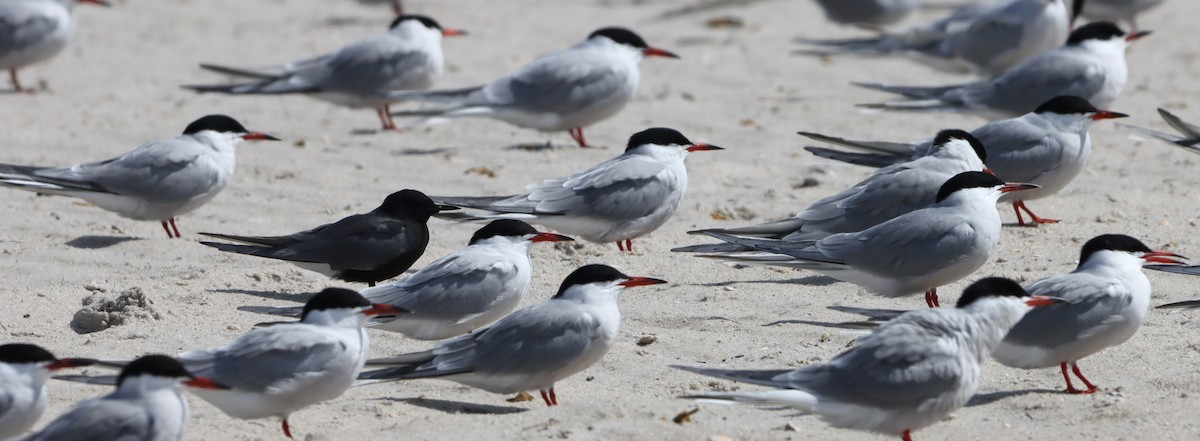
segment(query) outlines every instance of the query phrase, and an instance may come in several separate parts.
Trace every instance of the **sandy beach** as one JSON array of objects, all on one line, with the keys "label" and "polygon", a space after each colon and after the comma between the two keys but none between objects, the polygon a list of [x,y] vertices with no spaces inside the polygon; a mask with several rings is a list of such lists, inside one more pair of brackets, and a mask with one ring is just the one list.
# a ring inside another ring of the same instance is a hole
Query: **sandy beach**
[{"label": "sandy beach", "polygon": [[[985,121],[962,115],[867,112],[852,105],[890,97],[849,85],[850,80],[923,85],[970,81],[969,77],[939,73],[905,60],[790,56],[798,36],[850,37],[864,33],[825,22],[814,2],[771,0],[660,19],[697,1],[408,0],[405,7],[472,34],[444,41],[447,69],[438,88],[474,86],[581,40],[596,28],[618,24],[636,30],[652,45],[679,53],[681,60],[647,58],[636,98],[620,115],[584,130],[590,142],[606,148],[578,149],[566,134],[531,131],[488,120],[464,120],[397,133],[378,133],[373,111],[345,109],[303,97],[237,97],[192,94],[178,85],[223,81],[197,67],[200,62],[258,66],[306,58],[387,29],[389,8],[333,0],[124,0],[112,8],[79,7],[77,37],[59,58],[22,71],[24,82],[46,87],[39,95],[0,94],[0,163],[59,165],[109,158],[143,142],[176,134],[200,115],[222,112],[285,141],[242,144],[235,179],[212,203],[178,220],[183,239],[168,240],[157,223],[128,220],[75,200],[0,188],[0,341],[37,342],[60,356],[125,357],[223,345],[269,317],[235,310],[243,305],[293,305],[326,286],[366,287],[333,281],[285,263],[217,252],[198,243],[198,232],[263,235],[292,233],[374,208],[391,192],[409,187],[435,195],[495,195],[519,192],[527,183],[580,170],[620,153],[630,133],[661,125],[728,150],[690,156],[688,192],[673,220],[623,253],[610,243],[533,247],[534,282],[523,306],[551,297],[568,272],[586,263],[606,263],[633,275],[664,278],[671,284],[626,291],[620,340],[599,364],[556,385],[560,406],[521,402],[445,381],[427,380],[367,386],[291,415],[292,430],[300,440],[483,439],[857,440],[889,438],[836,428],[792,410],[701,404],[675,398],[691,392],[755,388],[670,369],[675,364],[751,369],[788,368],[825,361],[847,348],[855,334],[811,324],[857,319],[825,308],[833,304],[898,309],[924,308],[920,297],[886,299],[811,272],[741,268],[668,251],[704,240],[684,233],[700,227],[740,225],[783,217],[866,177],[872,170],[818,158],[804,151],[798,129],[862,139],[918,140],[945,128],[973,129]],[[1058,369],[1023,371],[987,362],[975,402],[946,421],[914,433],[916,439],[1183,440],[1200,438],[1200,311],[1155,311],[1131,341],[1079,362],[1101,391],[1091,396],[1064,395]],[[1130,136],[1132,131],[1105,120],[1092,128],[1094,154],[1082,176],[1058,196],[1028,203],[1035,212],[1062,223],[1018,229],[1010,206],[998,206],[1006,225],[993,259],[972,278],[940,289],[947,304],[974,278],[997,274],[1025,282],[1075,268],[1082,243],[1097,234],[1122,233],[1191,257],[1200,257],[1197,156],[1169,144]],[[1193,32],[1200,2],[1173,0],[1139,18],[1139,25],[1156,32],[1129,49],[1130,82],[1112,110],[1133,115],[1121,122],[1168,131],[1154,109],[1162,106],[1193,122],[1200,121],[1200,50]],[[141,289],[154,312],[100,332],[79,334],[69,326],[83,299],[94,294],[111,297],[133,288]],[[282,440],[277,419],[236,421],[192,395],[188,440]],[[462,246],[479,225],[432,220],[430,245],[415,269]],[[1197,279],[1147,270],[1155,290],[1152,304],[1200,298]],[[107,393],[107,388],[51,381],[51,406],[38,428],[80,400]],[[431,346],[390,333],[372,332],[371,354],[382,356]],[[742,27],[711,28],[706,20],[730,16],[742,20]],[[924,23],[945,12],[924,10],[905,24]],[[690,422],[674,423],[674,416],[698,407]],[[515,148],[550,143],[552,148]],[[639,347],[644,335],[657,340]]]}]

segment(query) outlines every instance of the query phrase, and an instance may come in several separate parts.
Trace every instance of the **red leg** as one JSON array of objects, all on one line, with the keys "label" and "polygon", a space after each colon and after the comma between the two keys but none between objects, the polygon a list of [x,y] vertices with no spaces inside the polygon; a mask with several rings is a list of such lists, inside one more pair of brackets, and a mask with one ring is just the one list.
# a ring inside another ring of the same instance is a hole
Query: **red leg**
[{"label": "red leg", "polygon": [[1069,375],[1067,369],[1067,363],[1060,363],[1060,369],[1063,376],[1066,382],[1067,388],[1063,391],[1069,394],[1081,394],[1090,393],[1075,388],[1072,383]]},{"label": "red leg", "polygon": [[1019,208],[1020,201],[1012,202],[1012,205],[1018,221],[1018,226],[1026,226]]},{"label": "red leg", "polygon": [[927,306],[931,308],[940,307],[940,303],[937,295],[936,288],[933,288],[925,293],[925,298],[927,302]]},{"label": "red leg", "polygon": [[553,404],[551,405],[557,406],[558,404],[556,395],[554,387],[550,387],[549,393],[550,399]]},{"label": "red leg", "polygon": [[282,419],[282,429],[286,437],[290,439],[294,439],[290,431],[288,420],[286,418]]},{"label": "red leg", "polygon": [[1083,376],[1079,368],[1075,362],[1071,363],[1072,368],[1072,372],[1087,386],[1087,390],[1079,393],[1087,394],[1091,394],[1097,391],[1098,387],[1093,384],[1087,379]]},{"label": "red leg", "polygon": [[624,245],[622,241],[617,241],[616,243],[620,251],[625,251]]},{"label": "red leg", "polygon": [[1018,207],[1026,212],[1031,218],[1032,223],[1036,225],[1039,224],[1045,224],[1058,223],[1059,221],[1055,219],[1041,218],[1036,215],[1025,205],[1024,201],[1018,201],[1014,202],[1014,208]]},{"label": "red leg", "polygon": [[178,238],[182,237],[176,225],[175,218],[171,217],[173,218],[170,218],[169,223],[171,227],[174,232],[174,238]]},{"label": "red leg", "polygon": [[380,119],[381,125],[381,130],[387,131],[391,129],[389,125],[389,116],[386,112],[386,105],[385,107],[376,108],[378,118]]},{"label": "red leg", "polygon": [[392,7],[396,15],[399,16],[404,15],[404,11],[403,6],[401,0],[393,0]]},{"label": "red leg", "polygon": [[589,147],[587,144],[581,127],[578,127],[567,130],[570,135],[577,143],[580,147],[585,148]]},{"label": "red leg", "polygon": [[168,235],[168,238],[173,238],[172,233],[169,227],[168,222],[164,221],[160,223]]},{"label": "red leg", "polygon": [[28,94],[33,94],[36,92],[32,89],[26,89],[21,86],[16,69],[9,69],[11,82],[16,92]]},{"label": "red leg", "polygon": [[554,405],[551,398],[550,397],[545,389],[541,389],[543,390],[540,390],[541,397],[542,397],[547,406],[552,406]]},{"label": "red leg", "polygon": [[910,430],[906,429],[902,434],[902,441],[912,441]]},{"label": "red leg", "polygon": [[625,251],[631,252],[633,251],[632,246],[632,241],[631,239],[627,239],[626,241],[625,239]]}]

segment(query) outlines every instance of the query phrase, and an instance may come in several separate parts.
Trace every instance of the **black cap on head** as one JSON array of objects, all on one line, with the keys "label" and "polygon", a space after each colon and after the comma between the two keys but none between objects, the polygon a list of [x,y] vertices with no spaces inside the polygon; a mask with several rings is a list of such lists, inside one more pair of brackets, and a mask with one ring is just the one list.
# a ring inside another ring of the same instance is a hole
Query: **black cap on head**
[{"label": "black cap on head", "polygon": [[1082,248],[1079,264],[1082,265],[1092,255],[1100,251],[1120,251],[1132,253],[1144,253],[1153,251],[1143,243],[1136,239],[1129,236],[1118,234],[1105,234],[1093,238],[1086,242]]},{"label": "black cap on head", "polygon": [[1104,21],[1092,22],[1075,29],[1070,35],[1066,45],[1076,45],[1088,40],[1098,40],[1102,41],[1117,38],[1122,38],[1127,34],[1112,22]]},{"label": "black cap on head", "polygon": [[117,382],[118,388],[127,378],[144,375],[148,375],[166,378],[195,378],[192,374],[188,372],[182,364],[170,356],[158,354],[154,354],[141,357],[131,362],[123,368],[118,378]]},{"label": "black cap on head", "polygon": [[194,134],[202,131],[209,130],[224,133],[248,133],[249,131],[233,118],[225,115],[213,114],[215,115],[207,115],[194,121],[185,128],[183,134]]},{"label": "black cap on head", "polygon": [[389,30],[398,26],[402,23],[409,20],[417,21],[423,24],[427,28],[431,29],[442,30],[440,24],[431,18],[423,15],[401,15],[393,20],[389,26]]},{"label": "black cap on head", "polygon": [[645,49],[649,48],[646,42],[640,36],[626,28],[614,27],[607,27],[595,31],[588,35],[588,39],[594,38],[598,36],[603,36],[617,43],[631,46],[638,49]]},{"label": "black cap on head", "polygon": [[694,144],[689,140],[678,131],[670,128],[655,127],[644,130],[631,136],[628,141],[626,151],[646,144],[665,145],[674,145],[689,146]]},{"label": "black cap on head", "polygon": [[628,279],[631,278],[612,267],[600,264],[589,264],[577,269],[565,278],[558,291],[554,297],[559,297],[569,288],[573,286],[601,282],[608,282]]},{"label": "black cap on head", "polygon": [[474,233],[469,244],[473,244],[479,241],[494,237],[518,237],[537,234],[537,230],[528,224],[522,221],[509,219],[499,219],[491,222]]},{"label": "black cap on head", "polygon": [[358,293],[350,289],[336,288],[327,288],[322,291],[307,301],[301,315],[301,322],[305,319],[310,312],[334,309],[367,307],[372,306],[371,302],[367,300]]},{"label": "black cap on head", "polygon": [[1065,115],[1094,113],[1100,110],[1085,99],[1076,96],[1066,95],[1062,95],[1051,99],[1045,102],[1035,109],[1033,113],[1051,113]]},{"label": "black cap on head", "polygon": [[962,308],[982,298],[989,297],[1027,297],[1031,295],[1016,282],[1009,279],[998,277],[989,277],[977,281],[973,283],[964,290],[955,307]]},{"label": "black cap on head", "polygon": [[441,210],[438,205],[422,192],[410,189],[405,189],[389,195],[377,210],[393,218],[410,217],[422,217],[427,220],[432,215],[437,213]]},{"label": "black cap on head", "polygon": [[942,201],[958,190],[974,188],[986,188],[1002,186],[1006,183],[990,173],[970,171],[958,174],[946,181],[941,187],[938,192],[936,202]]},{"label": "black cap on head", "polygon": [[33,344],[17,343],[0,345],[0,363],[13,364],[41,363],[48,362],[53,362],[57,360],[55,356],[45,349],[39,346]]},{"label": "black cap on head", "polygon": [[946,144],[952,139],[958,139],[967,141],[980,159],[982,161],[986,163],[987,155],[986,151],[982,143],[976,138],[968,132],[957,129],[947,129],[938,132],[934,140],[934,146],[940,146]]}]

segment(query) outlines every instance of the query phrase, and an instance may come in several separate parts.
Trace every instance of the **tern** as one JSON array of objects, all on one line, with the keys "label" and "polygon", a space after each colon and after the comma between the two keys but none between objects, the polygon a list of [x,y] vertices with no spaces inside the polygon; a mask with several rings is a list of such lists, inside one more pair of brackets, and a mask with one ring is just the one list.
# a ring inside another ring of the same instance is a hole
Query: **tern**
[{"label": "tern", "polygon": [[424,252],[429,242],[428,219],[441,210],[454,208],[436,204],[420,191],[407,189],[390,194],[379,207],[368,213],[352,215],[333,223],[285,236],[240,236],[210,233],[199,234],[243,244],[204,242],[200,243],[223,251],[286,261],[302,268],[323,274],[334,279],[352,282],[364,282],[373,287],[377,282],[398,276],[411,267]]},{"label": "tern", "polygon": [[808,44],[823,48],[800,51],[805,54],[822,55],[854,54],[861,55],[903,55],[941,70],[963,73],[969,72],[984,75],[997,74],[1037,54],[1060,46],[1067,40],[1072,17],[1065,0],[1005,0],[969,4],[956,10],[949,16],[933,23],[895,34],[884,33],[876,37],[844,40],[802,40]]},{"label": "tern", "polygon": [[861,286],[873,293],[887,297],[899,297],[924,292],[928,307],[938,307],[937,287],[965,278],[986,263],[999,239],[1001,224],[995,205],[1002,193],[1038,188],[1035,184],[1005,182],[990,174],[982,172],[964,172],[946,181],[939,190],[933,203],[925,208],[904,214],[860,232],[831,234],[814,241],[790,241],[744,237],[712,232],[703,233],[718,239],[747,247],[759,254],[723,253],[701,256],[737,262],[806,269]]},{"label": "tern", "polygon": [[187,126],[181,135],[144,144],[134,150],[112,159],[63,167],[44,167],[0,164],[0,185],[41,193],[80,198],[120,216],[137,220],[159,221],[170,239],[181,237],[175,222],[177,217],[195,210],[210,201],[225,188],[235,171],[235,147],[244,140],[280,140],[274,136],[248,130],[233,118],[223,115],[208,115],[196,120]]},{"label": "tern", "polygon": [[1184,121],[1179,117],[1164,109],[1158,108],[1158,112],[1165,122],[1177,131],[1180,135],[1172,134],[1143,128],[1130,125],[1124,125],[1140,133],[1180,146],[1194,153],[1200,153],[1200,125],[1192,124]]},{"label": "tern", "polygon": [[486,328],[438,343],[434,348],[426,351],[367,361],[369,366],[390,366],[385,368],[364,372],[358,378],[372,382],[432,378],[448,380],[494,393],[508,394],[538,389],[547,406],[558,405],[555,383],[586,369],[598,362],[609,350],[617,337],[621,319],[617,298],[625,288],[666,283],[659,279],[629,276],[609,266],[593,264],[581,267],[567,276],[554,297],[545,302],[516,311]]},{"label": "tern", "polygon": [[[1044,103],[1032,112],[1019,117],[991,122],[971,131],[987,149],[987,167],[1003,180],[1039,184],[1041,188],[1002,196],[1000,203],[1011,203],[1020,226],[1025,226],[1022,209],[1031,217],[1031,225],[1058,222],[1054,219],[1040,218],[1026,206],[1025,201],[1044,198],[1059,193],[1083,171],[1091,153],[1091,138],[1088,131],[1094,121],[1127,117],[1128,115],[1096,108],[1082,98],[1071,96],[1058,96]],[[879,167],[916,160],[929,154],[932,143],[928,141],[912,143],[850,140],[819,134],[800,132],[809,138],[867,151],[871,153],[854,153],[818,147],[804,148],[819,156],[856,164]]]},{"label": "tern", "polygon": [[424,120],[469,117],[488,117],[521,127],[547,131],[567,131],[580,147],[589,147],[583,134],[583,128],[615,115],[632,100],[640,80],[639,63],[644,57],[653,56],[680,58],[672,52],[649,46],[642,37],[625,28],[608,27],[594,31],[584,41],[565,50],[546,55],[508,75],[479,86],[460,89],[425,92],[394,92],[385,94],[387,99],[433,102],[446,105],[440,108],[397,112],[395,116],[420,117]]},{"label": "tern", "polygon": [[[1080,372],[1077,362],[1104,349],[1121,344],[1131,338],[1145,321],[1150,308],[1151,284],[1142,271],[1142,263],[1183,264],[1175,258],[1183,257],[1171,252],[1151,249],[1137,239],[1121,234],[1106,234],[1094,238],[1083,244],[1078,267],[1070,273],[1047,277],[1027,285],[1026,290],[1062,299],[1064,303],[1031,311],[1013,326],[993,354],[995,360],[1010,367],[1035,369],[1059,366],[1066,383],[1065,392],[1073,394],[1091,394],[1099,389]],[[1087,389],[1076,389],[1068,373],[1068,364],[1073,372]]]},{"label": "tern", "polygon": [[7,440],[23,433],[32,427],[43,414],[47,406],[47,394],[45,383],[54,372],[67,368],[88,366],[94,364],[95,360],[79,358],[57,358],[44,348],[33,344],[13,343],[0,345],[0,440]]},{"label": "tern", "polygon": [[[986,170],[984,163],[987,159],[986,146],[970,134],[961,130],[949,129],[938,132],[931,145],[925,147],[925,155],[910,161],[886,166],[847,189],[814,202],[804,210],[786,219],[742,227],[694,231],[690,234],[710,232],[793,241],[816,240],[833,233],[850,233],[864,230],[906,213],[926,207],[931,202],[930,195],[935,194],[947,180],[962,172]],[[677,249],[686,252],[722,252],[748,249],[732,244],[722,244],[717,246],[700,246]]]},{"label": "tern", "polygon": [[[426,266],[410,276],[389,284],[364,290],[360,293],[370,302],[387,304],[410,312],[390,317],[377,317],[368,322],[368,328],[400,333],[410,338],[421,340],[440,340],[461,335],[483,327],[513,311],[528,290],[532,277],[529,249],[533,243],[571,241],[570,237],[549,233],[540,233],[522,221],[503,219],[493,221],[474,233],[467,246]],[[239,310],[286,316],[298,316],[303,310],[299,307],[243,307]]]},{"label": "tern", "polygon": [[902,95],[909,100],[860,105],[864,107],[890,110],[964,112],[990,119],[1012,118],[1033,111],[1043,103],[1057,96],[1070,95],[1082,98],[1099,108],[1110,108],[1124,89],[1128,76],[1125,54],[1127,43],[1148,35],[1149,30],[1128,34],[1109,22],[1095,22],[1077,28],[1070,36],[1064,46],[1035,55],[988,79],[959,85],[932,87],[893,86],[870,83],[853,83],[862,87]]},{"label": "tern", "polygon": [[439,204],[481,210],[487,214],[448,213],[438,217],[462,220],[475,220],[499,218],[513,218],[548,227],[563,233],[597,243],[616,242],[620,251],[632,251],[632,240],[653,232],[673,216],[686,190],[688,175],[683,161],[691,152],[723,149],[712,144],[694,143],[675,130],[667,128],[651,128],[632,135],[623,154],[581,172],[528,185],[528,193],[509,196],[477,197],[431,197]]},{"label": "tern", "polygon": [[[178,359],[188,371],[205,377],[228,388],[217,390],[195,390],[195,394],[230,416],[238,419],[281,418],[282,432],[292,439],[288,418],[290,414],[306,407],[339,397],[350,387],[362,368],[368,351],[369,339],[363,326],[370,316],[402,314],[407,312],[389,305],[371,303],[352,290],[328,287],[306,303],[299,322],[278,324],[242,335],[227,346],[189,351],[179,355]],[[103,385],[112,381],[110,377],[61,376],[55,378]],[[101,361],[101,365],[120,366],[126,363],[121,361]]]},{"label": "tern", "polygon": [[815,414],[832,426],[900,436],[906,441],[911,441],[911,432],[937,423],[964,406],[978,388],[982,363],[1009,329],[1031,307],[1054,305],[1058,300],[1050,297],[1032,296],[1014,281],[1000,278],[986,278],[972,284],[964,290],[955,308],[911,311],[881,325],[857,340],[853,347],[824,364],[806,366],[792,370],[739,370],[676,366],[672,367],[708,376],[776,388],[764,391],[702,393],[681,397],[708,401],[789,406]]},{"label": "tern", "polygon": [[34,93],[33,89],[22,87],[18,77],[18,69],[53,58],[64,49],[72,37],[75,27],[73,9],[76,4],[83,3],[110,6],[108,0],[0,0],[0,69],[9,70],[11,83],[17,92]]},{"label": "tern", "polygon": [[443,29],[439,23],[428,17],[420,15],[403,15],[392,21],[387,33],[350,44],[335,52],[266,69],[250,69],[229,67],[211,64],[201,64],[201,69],[253,79],[249,82],[226,85],[188,85],[182,87],[199,92],[211,92],[241,95],[258,95],[301,94],[351,108],[375,108],[384,130],[397,130],[390,114],[390,100],[379,98],[384,93],[400,90],[422,90],[430,88],[443,71],[442,36],[466,35],[464,31],[455,29]]},{"label": "tern", "polygon": [[23,439],[25,441],[143,440],[148,441],[178,441],[184,438],[189,411],[187,402],[181,395],[181,386],[188,386],[193,392],[224,390],[225,386],[189,372],[177,361],[165,355],[147,355],[129,363],[115,380],[116,390],[110,394],[81,403],[49,424],[39,432]]}]

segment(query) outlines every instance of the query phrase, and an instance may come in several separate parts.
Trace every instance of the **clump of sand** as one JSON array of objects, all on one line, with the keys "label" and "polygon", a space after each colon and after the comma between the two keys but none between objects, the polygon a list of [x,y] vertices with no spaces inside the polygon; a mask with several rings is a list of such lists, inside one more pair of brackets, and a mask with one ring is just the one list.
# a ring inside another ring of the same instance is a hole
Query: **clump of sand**
[{"label": "clump of sand", "polygon": [[152,307],[153,303],[139,287],[133,287],[122,292],[114,298],[94,294],[82,299],[83,308],[76,312],[71,323],[72,329],[81,334],[101,331],[114,326],[120,326],[132,319],[140,319],[151,318],[157,320],[161,318],[160,314]]}]

